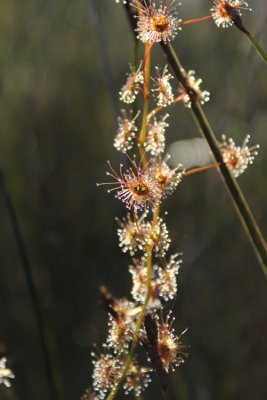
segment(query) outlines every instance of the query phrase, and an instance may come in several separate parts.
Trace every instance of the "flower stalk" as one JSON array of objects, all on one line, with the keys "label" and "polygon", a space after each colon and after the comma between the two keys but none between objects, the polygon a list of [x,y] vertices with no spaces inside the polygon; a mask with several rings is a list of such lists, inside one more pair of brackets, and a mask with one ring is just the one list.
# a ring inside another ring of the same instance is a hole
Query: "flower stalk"
[{"label": "flower stalk", "polygon": [[[113,400],[117,395],[125,381],[128,372],[133,362],[135,355],[139,339],[138,335],[141,328],[148,304],[150,300],[152,291],[152,250],[153,246],[147,246],[146,251],[146,257],[147,273],[146,271],[147,289],[146,296],[137,320],[133,336],[133,340],[130,349],[129,354],[125,362],[124,368],[118,383],[108,396],[106,400]],[[140,157],[145,168],[147,167],[147,163],[144,144],[145,144],[147,133],[147,125],[150,103],[150,74],[151,52],[153,44],[146,44],[145,49],[143,73],[144,75],[144,88],[143,92],[144,96],[144,105],[143,112],[141,129],[138,142],[139,142]],[[155,226],[159,216],[160,207],[158,204],[153,214],[153,225]],[[134,216],[136,219],[136,214],[134,211]]]}]

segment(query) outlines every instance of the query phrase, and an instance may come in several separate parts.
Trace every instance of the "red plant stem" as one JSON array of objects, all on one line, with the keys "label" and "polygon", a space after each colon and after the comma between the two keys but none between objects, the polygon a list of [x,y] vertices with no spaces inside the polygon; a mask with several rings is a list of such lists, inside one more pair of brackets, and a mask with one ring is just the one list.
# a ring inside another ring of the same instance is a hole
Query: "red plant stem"
[{"label": "red plant stem", "polygon": [[213,16],[209,15],[207,16],[206,16],[194,19],[183,21],[178,24],[178,26],[186,25],[194,23],[201,22],[207,20],[212,19],[212,17]]},{"label": "red plant stem", "polygon": [[[157,113],[161,111],[167,107],[164,106],[159,106],[157,107],[152,111],[148,114],[147,119],[149,120]],[[183,100],[184,96],[185,95],[179,95],[179,96],[172,100],[172,101],[170,105],[171,105]]]},{"label": "red plant stem", "polygon": [[144,74],[144,107],[143,111],[142,124],[140,134],[138,139],[140,146],[140,157],[144,166],[144,168],[147,164],[146,156],[144,146],[145,140],[146,142],[147,128],[147,116],[149,112],[150,100],[150,65],[151,51],[153,44],[146,44],[145,50],[144,63],[144,68],[143,66]]},{"label": "red plant stem", "polygon": [[200,167],[193,168],[186,171],[185,171],[184,175],[186,176],[191,175],[195,173],[201,172],[203,171],[212,169],[221,165],[221,163],[214,163],[212,164],[211,164]]}]

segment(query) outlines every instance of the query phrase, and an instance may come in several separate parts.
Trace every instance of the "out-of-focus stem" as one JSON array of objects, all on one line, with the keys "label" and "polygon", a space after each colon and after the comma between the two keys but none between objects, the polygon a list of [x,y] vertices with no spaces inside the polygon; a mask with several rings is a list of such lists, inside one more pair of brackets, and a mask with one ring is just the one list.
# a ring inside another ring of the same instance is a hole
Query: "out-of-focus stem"
[{"label": "out-of-focus stem", "polygon": [[59,396],[53,371],[47,340],[45,333],[46,329],[41,306],[35,285],[32,268],[22,234],[14,205],[5,183],[4,177],[0,169],[0,191],[3,197],[4,202],[14,235],[18,251],[19,258],[24,273],[33,310],[33,317],[35,320],[40,342],[41,349],[43,354],[45,372],[51,400],[58,400]]},{"label": "out-of-focus stem", "polygon": [[267,55],[266,53],[257,41],[253,35],[249,32],[243,32],[250,41],[254,47],[265,63],[267,66]]},{"label": "out-of-focus stem", "polygon": [[93,26],[94,26],[96,34],[96,38],[98,43],[98,48],[100,53],[101,61],[102,66],[104,74],[104,78],[106,82],[106,87],[107,87],[111,102],[114,116],[117,117],[118,113],[118,104],[115,96],[114,95],[115,91],[114,88],[114,84],[111,72],[110,61],[108,54],[107,48],[106,47],[106,43],[103,34],[103,30],[100,22],[99,5],[97,0],[91,0],[91,8],[90,13],[92,17]]},{"label": "out-of-focus stem", "polygon": [[223,160],[221,152],[215,135],[201,106],[196,100],[192,94],[188,86],[184,70],[173,48],[170,44],[166,45],[162,44],[162,47],[178,81],[182,84],[190,97],[192,114],[199,130],[202,136],[207,140],[215,160],[219,164],[218,168],[221,173],[221,176],[229,192],[238,215],[249,238],[253,246],[256,255],[266,278],[267,278],[267,248],[266,243],[243,194],[237,182],[228,169]]},{"label": "out-of-focus stem", "polygon": [[254,47],[265,63],[267,66],[267,55],[266,53],[260,45],[255,38],[244,26],[240,16],[236,16],[236,17],[233,22],[234,22],[234,25],[242,32],[243,32],[250,41]]},{"label": "out-of-focus stem", "polygon": [[161,388],[161,393],[163,400],[169,400],[168,392],[164,390]]}]

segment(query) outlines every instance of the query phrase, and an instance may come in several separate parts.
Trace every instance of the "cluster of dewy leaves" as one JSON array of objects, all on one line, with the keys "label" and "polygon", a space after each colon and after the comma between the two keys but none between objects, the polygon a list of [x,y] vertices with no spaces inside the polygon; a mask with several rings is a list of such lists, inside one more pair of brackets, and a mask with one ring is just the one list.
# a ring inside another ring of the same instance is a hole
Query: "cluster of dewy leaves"
[{"label": "cluster of dewy leaves", "polygon": [[[82,397],[82,400],[97,399],[102,399],[106,398],[108,392],[112,391],[116,386],[123,372],[125,364],[125,358],[129,351],[129,347],[132,341],[137,317],[140,311],[139,305],[125,299],[120,299],[114,298],[105,288],[101,288],[101,295],[105,309],[107,310],[109,315],[108,334],[106,342],[104,343],[102,352],[93,352],[93,390],[88,389]],[[123,387],[126,394],[133,391],[137,397],[145,387],[146,388],[150,381],[150,376],[151,368],[146,366],[141,365],[134,359],[127,373]]]},{"label": "cluster of dewy leaves", "polygon": [[[104,296],[109,314],[109,330],[105,346],[105,353],[95,356],[93,377],[95,390],[101,398],[115,387],[123,371],[123,361],[129,352],[129,347],[133,339],[136,323],[148,292],[147,252],[152,253],[152,274],[150,278],[151,295],[147,306],[150,317],[154,322],[154,342],[150,343],[149,335],[147,331],[148,327],[141,329],[138,334],[142,343],[147,350],[148,358],[156,360],[166,372],[183,362],[182,347],[179,338],[174,332],[169,315],[165,321],[156,316],[158,310],[162,308],[163,302],[174,299],[177,292],[177,276],[182,259],[179,254],[167,255],[170,244],[170,238],[165,221],[159,216],[151,219],[151,215],[156,212],[162,200],[174,191],[180,182],[184,173],[181,164],[172,170],[168,165],[168,156],[161,155],[165,149],[165,134],[168,127],[167,119],[169,114],[165,114],[160,118],[156,118],[154,110],[147,117],[147,131],[146,140],[142,145],[145,150],[145,160],[137,162],[135,157],[127,157],[128,167],[121,164],[119,172],[115,171],[109,162],[110,170],[106,173],[111,179],[109,192],[115,192],[115,196],[125,204],[128,212],[122,220],[117,219],[119,244],[123,252],[127,252],[134,257],[130,263],[129,271],[132,277],[132,302],[125,299],[116,299],[109,295]],[[138,143],[138,135],[141,128],[138,124],[138,113],[134,115],[123,109],[118,119],[118,128],[114,143],[115,148],[123,153],[133,148],[134,143]],[[156,66],[156,76],[152,79],[153,87],[151,92],[154,96],[155,108],[164,108],[173,103],[174,93],[169,81],[173,79],[166,66],[162,72]],[[134,102],[138,94],[143,92],[144,88],[143,63],[141,62],[138,68],[131,67],[125,83],[119,93],[120,98],[126,105]],[[124,388],[126,392],[133,390],[138,393],[148,384],[150,369],[155,369],[150,360],[149,367],[140,366],[135,359],[126,377]],[[160,12],[167,11],[161,6]],[[179,96],[183,95],[180,88]]]},{"label": "cluster of dewy leaves", "polygon": [[[145,144],[146,151],[154,156],[158,156],[165,151],[165,132],[168,125],[166,121],[169,115],[165,113],[159,117],[157,116],[160,112],[165,111],[167,107],[178,102],[182,102],[187,108],[191,108],[191,100],[186,90],[180,85],[174,90],[171,84],[173,77],[169,72],[167,65],[161,70],[157,65],[155,68],[155,75],[152,79],[152,92],[154,100],[154,108],[148,116],[148,132]],[[131,111],[127,112],[125,109],[121,109],[121,114],[118,118],[118,123],[117,132],[114,141],[114,147],[119,151],[126,152],[132,149],[135,143],[138,144],[138,130],[136,125],[138,117],[140,113],[133,115]],[[142,62],[137,69],[130,65],[130,71],[127,75],[126,81],[119,92],[121,101],[127,104],[133,103],[136,99],[138,94],[143,92],[143,84],[144,80],[142,68]],[[203,91],[199,88],[203,80],[195,78],[195,73],[192,69],[184,72],[187,82],[187,86],[190,90],[190,94],[198,101],[203,104],[209,100],[210,95],[208,91]]]},{"label": "cluster of dewy leaves", "polygon": [[[125,217],[118,221],[119,244],[123,252],[129,252],[134,258],[130,261],[129,270],[132,277],[132,300],[114,298],[106,292],[102,293],[105,306],[109,314],[109,329],[103,352],[99,354],[94,354],[93,391],[88,391],[86,395],[91,398],[105,398],[107,394],[115,388],[123,372],[126,358],[133,339],[133,333],[148,291],[147,252],[152,252],[151,295],[147,306],[150,317],[154,322],[153,343],[149,340],[149,324],[138,332],[138,336],[147,351],[149,362],[148,366],[142,366],[134,359],[127,373],[124,385],[125,394],[133,390],[138,395],[149,383],[151,369],[156,369],[150,359],[156,360],[166,372],[183,362],[182,347],[179,336],[175,335],[169,315],[165,321],[156,316],[164,301],[173,300],[177,292],[177,275],[182,261],[180,254],[166,255],[170,245],[170,238],[165,221],[159,216],[151,219],[151,215],[156,212],[162,200],[174,191],[182,179],[184,172],[180,164],[172,170],[168,165],[168,156],[163,156],[165,148],[165,133],[168,126],[167,119],[169,114],[165,114],[158,119],[153,111],[147,118],[147,133],[145,143],[142,143],[146,160],[142,160],[138,163],[135,157],[131,158],[127,155],[128,166],[120,165],[119,173],[115,171],[108,161],[110,170],[106,173],[110,179],[108,192],[115,192],[115,196],[124,203],[128,211]],[[118,119],[118,127],[114,142],[115,148],[123,153],[128,152],[138,140],[140,128],[138,118],[140,111],[135,115],[123,108]],[[155,107],[166,108],[174,99],[173,90],[169,82],[172,78],[166,66],[162,72],[156,67],[156,76],[152,79]],[[143,62],[136,68],[131,66],[125,83],[119,93],[120,99],[126,106],[134,102],[138,94],[144,91]],[[160,12],[166,12],[165,8],[161,5]],[[182,95],[181,88],[177,95]]]},{"label": "cluster of dewy leaves", "polygon": [[[151,44],[159,42],[167,43],[174,39],[182,26],[182,21],[178,17],[177,7],[179,3],[173,1],[166,5],[162,2],[156,3],[149,1],[143,3],[138,0],[133,0],[130,4],[137,13],[137,26],[136,30],[138,38],[145,43]],[[180,85],[174,94],[170,81],[173,77],[168,71],[166,66],[161,73],[157,66],[156,71],[156,76],[153,80],[154,84],[152,91],[155,96],[156,105],[162,109],[178,101],[183,102],[186,107],[191,108],[191,97],[203,104],[209,100],[210,94],[208,91],[200,89],[201,79],[195,77],[195,71],[192,70],[184,71],[184,75],[186,80],[186,89]],[[250,10],[247,3],[243,0],[214,0],[211,10],[211,15],[217,26],[227,27],[232,25],[241,15],[241,10]],[[123,109],[122,116],[118,118],[118,127],[117,134],[114,141],[114,146],[120,151],[129,151],[132,147],[136,139],[137,130],[135,126],[136,116],[128,116]],[[155,155],[164,152],[164,135],[166,127],[166,121],[167,116],[165,115],[158,121],[152,111],[151,115],[155,117],[150,121],[149,130],[146,146],[147,151],[151,151]],[[142,91],[142,86],[144,79],[142,71],[142,64],[137,68],[130,66],[130,71],[127,76],[127,79],[120,92],[120,99],[127,104],[134,102],[139,92]]]},{"label": "cluster of dewy leaves", "polygon": [[167,164],[168,156],[163,159],[160,157],[152,157],[143,165],[137,163],[135,159],[129,159],[130,166],[124,168],[123,164],[120,165],[120,172],[118,173],[114,170],[109,162],[108,162],[110,169],[107,174],[113,181],[104,183],[105,185],[112,186],[107,190],[109,193],[115,191],[115,197],[122,201],[125,204],[126,208],[136,213],[141,212],[155,211],[163,199],[169,194],[173,192],[181,181],[184,171],[180,164],[175,168],[171,169]]},{"label": "cluster of dewy leaves", "polygon": [[240,17],[242,10],[247,10],[252,11],[249,7],[247,2],[243,0],[213,0],[213,6],[211,9],[211,14],[217,26],[225,28],[233,25],[236,19]]},{"label": "cluster of dewy leaves", "polygon": [[105,291],[102,296],[109,315],[109,327],[107,339],[104,345],[104,352],[98,355],[94,354],[94,365],[93,380],[94,392],[88,392],[96,398],[104,399],[107,393],[115,388],[123,372],[125,359],[129,351],[133,338],[133,334],[143,304],[147,295],[148,286],[147,269],[147,252],[152,252],[152,275],[150,284],[151,294],[147,307],[150,314],[155,323],[154,342],[150,343],[145,328],[139,332],[140,340],[147,352],[149,362],[148,366],[139,365],[138,360],[134,359],[127,373],[124,385],[125,394],[133,390],[138,395],[149,383],[151,370],[156,368],[151,364],[151,360],[156,360],[166,372],[181,364],[184,359],[180,337],[175,334],[168,317],[165,322],[156,317],[158,311],[162,306],[163,302],[173,299],[177,292],[177,276],[182,259],[178,253],[166,257],[170,244],[170,238],[166,224],[161,217],[150,219],[151,212],[155,212],[160,202],[164,197],[173,192],[182,178],[183,172],[180,168],[170,169],[166,161],[158,157],[152,156],[145,165],[138,165],[135,159],[129,160],[130,165],[125,171],[121,165],[119,176],[110,165],[110,171],[108,175],[114,178],[114,186],[111,190],[116,190],[116,197],[123,201],[129,211],[121,220],[117,219],[119,244],[123,252],[127,252],[134,257],[130,263],[129,270],[133,280],[132,289],[132,301],[114,298]]},{"label": "cluster of dewy leaves", "polygon": [[[152,92],[154,95],[157,107],[150,113],[148,134],[145,145],[147,151],[154,155],[158,155],[164,152],[165,142],[165,130],[168,125],[166,121],[168,114],[163,115],[161,118],[157,119],[155,115],[170,105],[179,101],[184,103],[186,107],[191,108],[191,98],[203,104],[208,101],[210,96],[209,92],[200,90],[201,79],[197,79],[193,70],[184,71],[184,75],[186,84],[186,88],[180,85],[177,89],[176,95],[173,90],[170,82],[173,78],[165,66],[162,72],[156,66],[156,77],[152,78],[154,86]],[[139,39],[145,43],[150,43],[162,42],[167,43],[174,39],[182,25],[182,21],[178,18],[177,7],[178,3],[174,1],[167,5],[165,5],[161,2],[154,3],[150,1],[143,3],[137,0],[132,0],[131,5],[138,13],[136,31]],[[213,0],[213,4],[210,10],[211,16],[218,27],[228,27],[234,24],[240,25],[240,18],[243,10],[251,10],[245,0]],[[138,93],[143,88],[139,85],[143,82],[142,70],[140,65],[136,72],[132,66],[126,83],[122,88],[121,93],[121,100],[128,103],[134,101]],[[120,118],[118,131],[114,145],[118,150],[127,151],[131,149],[136,139],[137,130],[133,128],[129,130],[120,128],[122,120]],[[242,156],[232,169],[233,163],[228,163],[229,159],[224,157],[224,161],[235,177],[237,177],[245,171],[247,165],[251,163],[256,153],[253,146],[252,152],[242,152]],[[221,149],[225,157],[225,146],[221,145]],[[236,157],[237,155],[235,145],[232,146]],[[237,169],[237,164],[241,164],[241,168]],[[230,138],[227,149],[232,142]],[[130,125],[126,123],[125,126]]]},{"label": "cluster of dewy leaves", "polygon": [[257,151],[260,145],[255,145],[251,147],[248,147],[248,144],[250,137],[249,135],[246,136],[241,146],[236,145],[232,138],[227,139],[225,135],[222,136],[222,141],[220,144],[220,146],[224,162],[232,172],[236,179],[240,175],[246,170],[249,165],[253,163],[255,157],[258,153]]},{"label": "cluster of dewy leaves", "polygon": [[[124,299],[115,299],[104,287],[102,290],[102,298],[106,308],[109,313],[109,328],[107,340],[103,347],[103,352],[96,353],[92,353],[93,359],[93,390],[87,390],[82,399],[102,399],[106,398],[108,392],[112,391],[118,383],[123,373],[125,365],[125,359],[129,353],[129,348],[133,338],[136,322],[141,309],[140,301],[135,302]],[[174,319],[170,311],[165,319],[162,316],[162,310],[157,314],[157,308],[151,304],[151,308],[146,314],[144,324],[138,335],[139,340],[146,352],[148,362],[147,366],[142,365],[138,362],[136,357],[132,361],[130,368],[128,369],[123,387],[126,395],[133,391],[137,397],[146,388],[151,380],[151,373],[159,367],[167,373],[184,362],[186,355],[184,351],[185,346],[181,343],[180,338],[185,331],[177,335],[172,327]],[[179,261],[176,254],[171,259],[168,268],[173,268],[172,265],[176,264],[176,270],[172,272],[176,274],[179,267]],[[168,279],[163,280],[162,294],[169,293],[169,284]],[[171,290],[176,293],[176,282]]]},{"label": "cluster of dewy leaves", "polygon": [[[147,152],[154,156],[160,156],[165,150],[165,132],[168,125],[166,121],[168,117],[166,113],[159,117],[157,115],[160,111],[165,111],[166,107],[178,102],[182,102],[187,108],[191,107],[192,98],[202,104],[206,103],[210,98],[210,93],[205,90],[202,91],[200,87],[202,80],[195,77],[195,71],[191,70],[183,71],[185,79],[185,86],[180,85],[174,90],[171,84],[173,77],[169,72],[166,65],[162,70],[157,66],[155,76],[152,80],[153,85],[152,92],[155,102],[155,107],[148,117],[148,132],[144,146]],[[182,21],[178,17],[177,7],[178,3],[174,1],[167,5],[160,1],[156,3],[149,1],[143,3],[137,0],[132,0],[131,5],[137,13],[137,36],[142,42],[151,44],[158,42],[162,42],[167,43],[174,39],[182,25]],[[248,6],[247,2],[243,0],[214,0],[211,10],[211,16],[218,27],[228,27],[237,22],[241,15],[242,10],[251,10]],[[118,124],[117,133],[114,140],[114,145],[117,150],[124,152],[131,150],[134,144],[138,142],[138,130],[136,126],[136,122],[139,112],[134,116],[122,109],[122,114],[118,119]],[[142,68],[142,63],[136,68],[130,65],[130,71],[127,75],[127,79],[120,92],[120,100],[127,104],[133,103],[137,97],[138,93],[142,92],[144,79]],[[234,169],[232,163],[226,162],[229,160],[224,157],[224,161],[235,177],[237,177],[245,170],[244,166],[250,164],[256,154],[253,147],[253,151],[246,156],[243,150],[240,161],[241,168],[237,171],[236,162]],[[222,153],[226,147],[221,146]],[[232,138],[228,144],[230,146]]]}]

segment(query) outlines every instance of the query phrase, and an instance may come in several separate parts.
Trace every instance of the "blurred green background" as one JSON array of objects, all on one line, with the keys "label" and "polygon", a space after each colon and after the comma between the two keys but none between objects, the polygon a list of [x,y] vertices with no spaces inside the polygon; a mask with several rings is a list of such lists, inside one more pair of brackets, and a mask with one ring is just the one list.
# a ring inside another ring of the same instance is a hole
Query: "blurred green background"
[{"label": "blurred green background", "polygon": [[[78,399],[86,387],[91,385],[91,352],[94,343],[100,344],[105,340],[107,317],[99,301],[99,286],[105,284],[117,296],[129,296],[131,281],[127,268],[130,258],[118,249],[115,216],[125,216],[125,208],[102,188],[96,189],[96,181],[105,181],[106,160],[110,159],[116,168],[123,157],[112,146],[116,125],[115,111],[120,107],[117,94],[125,79],[129,61],[133,59],[133,40],[123,7],[112,0],[38,0],[1,0],[0,9],[0,165],[16,209],[46,321],[50,353],[61,397],[65,400]],[[267,398],[267,283],[217,172],[209,171],[186,178],[175,193],[163,205],[172,240],[171,252],[183,252],[184,261],[179,274],[178,296],[173,304],[178,332],[189,327],[182,341],[190,345],[188,361],[175,373],[169,376],[173,399],[186,400],[263,400]],[[197,71],[197,76],[203,77],[203,88],[211,92],[211,101],[204,107],[218,136],[225,132],[240,144],[247,133],[252,135],[251,143],[260,143],[259,156],[239,181],[258,222],[266,235],[267,209],[266,175],[267,69],[238,29],[218,29],[211,20],[203,23],[185,27],[175,40],[174,45],[185,67]],[[2,197],[0,197],[0,354],[6,354],[16,375],[12,390],[0,389],[0,399],[41,400],[49,399],[42,355],[28,290],[10,223]],[[179,105],[172,110],[167,138],[167,143],[199,136],[188,111]],[[254,13],[245,13],[244,22],[266,49],[267,0],[250,0]],[[211,2],[204,0],[184,0],[179,13],[184,20],[208,14]],[[158,385],[155,379],[144,399],[158,399]],[[153,63],[164,66],[164,57],[159,48],[154,52]]]}]

